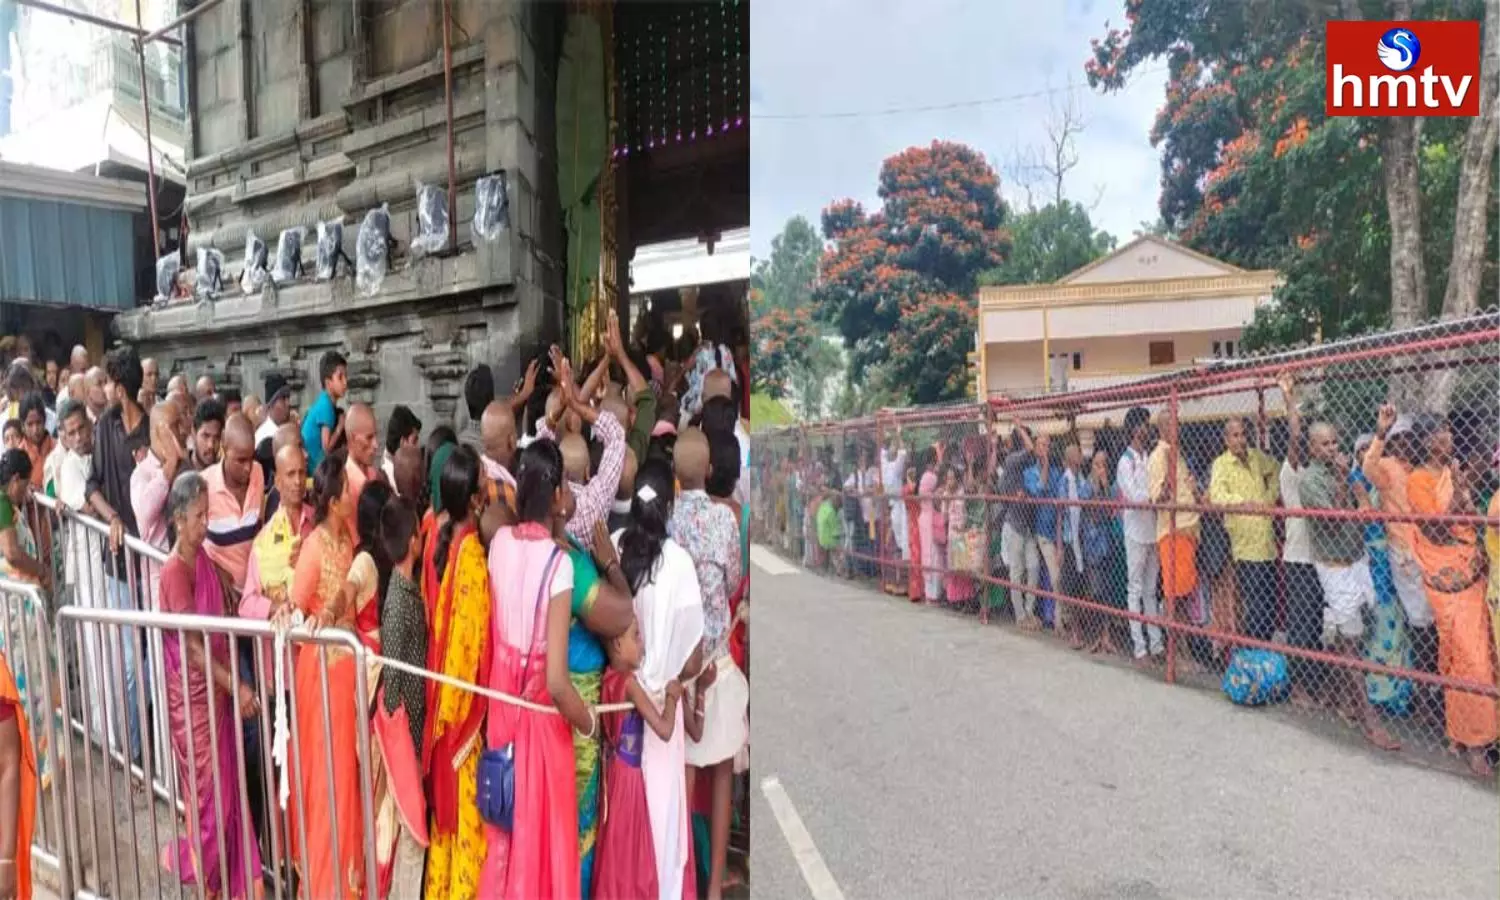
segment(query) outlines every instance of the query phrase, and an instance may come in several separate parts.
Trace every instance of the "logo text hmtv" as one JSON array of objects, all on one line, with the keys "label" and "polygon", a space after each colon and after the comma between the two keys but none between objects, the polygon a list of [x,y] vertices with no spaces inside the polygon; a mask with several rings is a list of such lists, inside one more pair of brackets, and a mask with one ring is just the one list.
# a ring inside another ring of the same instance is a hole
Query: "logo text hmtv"
[{"label": "logo text hmtv", "polygon": [[1326,113],[1330,116],[1478,116],[1480,100],[1480,27],[1478,21],[1375,22],[1369,21],[1327,21],[1326,26]]}]

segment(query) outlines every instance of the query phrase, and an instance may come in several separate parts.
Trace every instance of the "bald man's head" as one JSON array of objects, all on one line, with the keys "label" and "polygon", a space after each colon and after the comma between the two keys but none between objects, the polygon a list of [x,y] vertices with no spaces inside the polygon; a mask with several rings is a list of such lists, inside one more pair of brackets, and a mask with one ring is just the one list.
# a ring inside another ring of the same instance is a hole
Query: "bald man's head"
[{"label": "bald man's head", "polygon": [[255,469],[254,452],[254,428],[243,414],[234,414],[227,418],[221,438],[223,472],[226,485],[235,490],[247,488]]},{"label": "bald man's head", "polygon": [[213,396],[216,392],[215,382],[210,375],[202,375],[196,383],[194,393],[199,401],[205,400]]},{"label": "bald man's head", "polygon": [[371,407],[363,403],[355,403],[349,409],[345,423],[345,429],[349,458],[361,467],[368,469],[373,467],[378,446],[376,419]]},{"label": "bald man's head", "polygon": [[416,445],[400,446],[395,455],[393,461],[394,477],[395,483],[393,487],[400,497],[408,501],[418,508],[425,508],[427,498],[425,497],[427,482],[422,449]]},{"label": "bald man's head", "polygon": [[632,410],[622,397],[611,391],[600,404],[600,412],[610,412],[622,426],[628,429],[632,426],[631,415]]},{"label": "bald man's head", "polygon": [[274,434],[272,440],[273,455],[279,454],[283,448],[290,446],[302,447],[302,442],[300,430],[295,424],[288,423],[279,427]]},{"label": "bald man's head", "polygon": [[706,374],[703,381],[702,397],[704,401],[720,396],[732,399],[733,384],[728,372],[722,369],[714,369]]},{"label": "bald man's head", "polygon": [[589,474],[590,464],[588,444],[580,434],[570,433],[560,438],[559,445],[563,458],[565,473],[570,481],[581,484],[587,483]]},{"label": "bald man's head", "polygon": [[187,393],[188,389],[187,380],[185,376],[180,373],[172,376],[169,380],[167,389],[169,394],[182,393]]},{"label": "bald man's head", "polygon": [[90,362],[90,357],[86,348],[81,345],[75,345],[72,349],[70,357],[70,367],[74,374],[81,374],[89,368]]},{"label": "bald man's head", "polygon": [[159,459],[176,458],[184,454],[180,432],[180,424],[181,410],[175,402],[163,402],[153,407],[150,412],[150,443],[152,451]]},{"label": "bald man's head", "polygon": [[480,421],[481,437],[486,455],[508,469],[513,469],[517,440],[517,425],[514,412],[508,403],[496,401],[491,403],[485,408]]},{"label": "bald man's head", "polygon": [[[275,484],[282,507],[287,509],[289,514],[299,514],[305,494],[307,477],[305,452],[299,444],[285,444],[274,451],[275,468]],[[292,521],[298,521],[294,515]]]},{"label": "bald man's head", "polygon": [[703,489],[709,471],[710,459],[710,446],[707,438],[701,430],[696,428],[689,428],[680,433],[675,443],[673,453],[675,474],[683,489]]},{"label": "bald man's head", "polygon": [[638,462],[634,450],[627,447],[624,458],[616,498],[620,500],[629,500],[634,492],[635,481],[638,468]]}]

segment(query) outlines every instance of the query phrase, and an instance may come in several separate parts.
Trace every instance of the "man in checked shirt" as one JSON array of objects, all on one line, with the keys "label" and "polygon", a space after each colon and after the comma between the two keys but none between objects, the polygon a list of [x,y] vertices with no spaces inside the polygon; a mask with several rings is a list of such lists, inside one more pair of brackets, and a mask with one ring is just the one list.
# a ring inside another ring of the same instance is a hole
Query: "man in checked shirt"
[{"label": "man in checked shirt", "polygon": [[[567,533],[587,545],[592,541],[595,524],[606,521],[621,476],[626,446],[625,428],[613,413],[590,406],[581,396],[574,382],[570,365],[554,346],[554,365],[562,401],[547,418],[537,424],[537,437],[559,441],[576,508],[566,527]],[[603,451],[597,472],[588,478],[589,458],[587,445],[579,435],[569,434],[558,440],[559,418],[571,411],[592,429],[593,439],[602,443]]]}]

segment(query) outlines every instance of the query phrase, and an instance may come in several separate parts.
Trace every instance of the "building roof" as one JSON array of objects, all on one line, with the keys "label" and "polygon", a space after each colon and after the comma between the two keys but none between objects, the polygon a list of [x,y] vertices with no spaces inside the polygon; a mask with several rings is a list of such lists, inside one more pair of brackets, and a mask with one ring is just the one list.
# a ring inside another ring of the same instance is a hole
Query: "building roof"
[{"label": "building roof", "polygon": [[9,197],[56,201],[73,204],[134,212],[143,211],[147,205],[146,190],[144,184],[0,160],[0,197]]},{"label": "building roof", "polygon": [[1146,246],[1154,246],[1172,254],[1192,260],[1225,274],[1237,274],[1249,271],[1204,254],[1166,238],[1151,234],[1141,234],[1111,253],[1089,263],[1058,279],[1057,284],[1065,284],[1072,283],[1097,269],[1117,260],[1126,258]]}]

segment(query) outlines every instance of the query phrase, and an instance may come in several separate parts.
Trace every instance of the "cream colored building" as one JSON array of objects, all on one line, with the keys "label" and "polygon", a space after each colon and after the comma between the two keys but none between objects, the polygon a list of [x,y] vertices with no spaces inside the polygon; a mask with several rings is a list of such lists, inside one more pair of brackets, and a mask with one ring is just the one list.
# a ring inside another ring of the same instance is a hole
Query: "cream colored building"
[{"label": "cream colored building", "polygon": [[1048,393],[1107,387],[1159,375],[1206,360],[1239,356],[1242,333],[1258,307],[1270,302],[1279,275],[1271,270],[1250,271],[1224,263],[1159,237],[1144,235],[1052,284],[986,287],[980,289],[978,342],[980,381],[990,399],[1017,399]]}]

